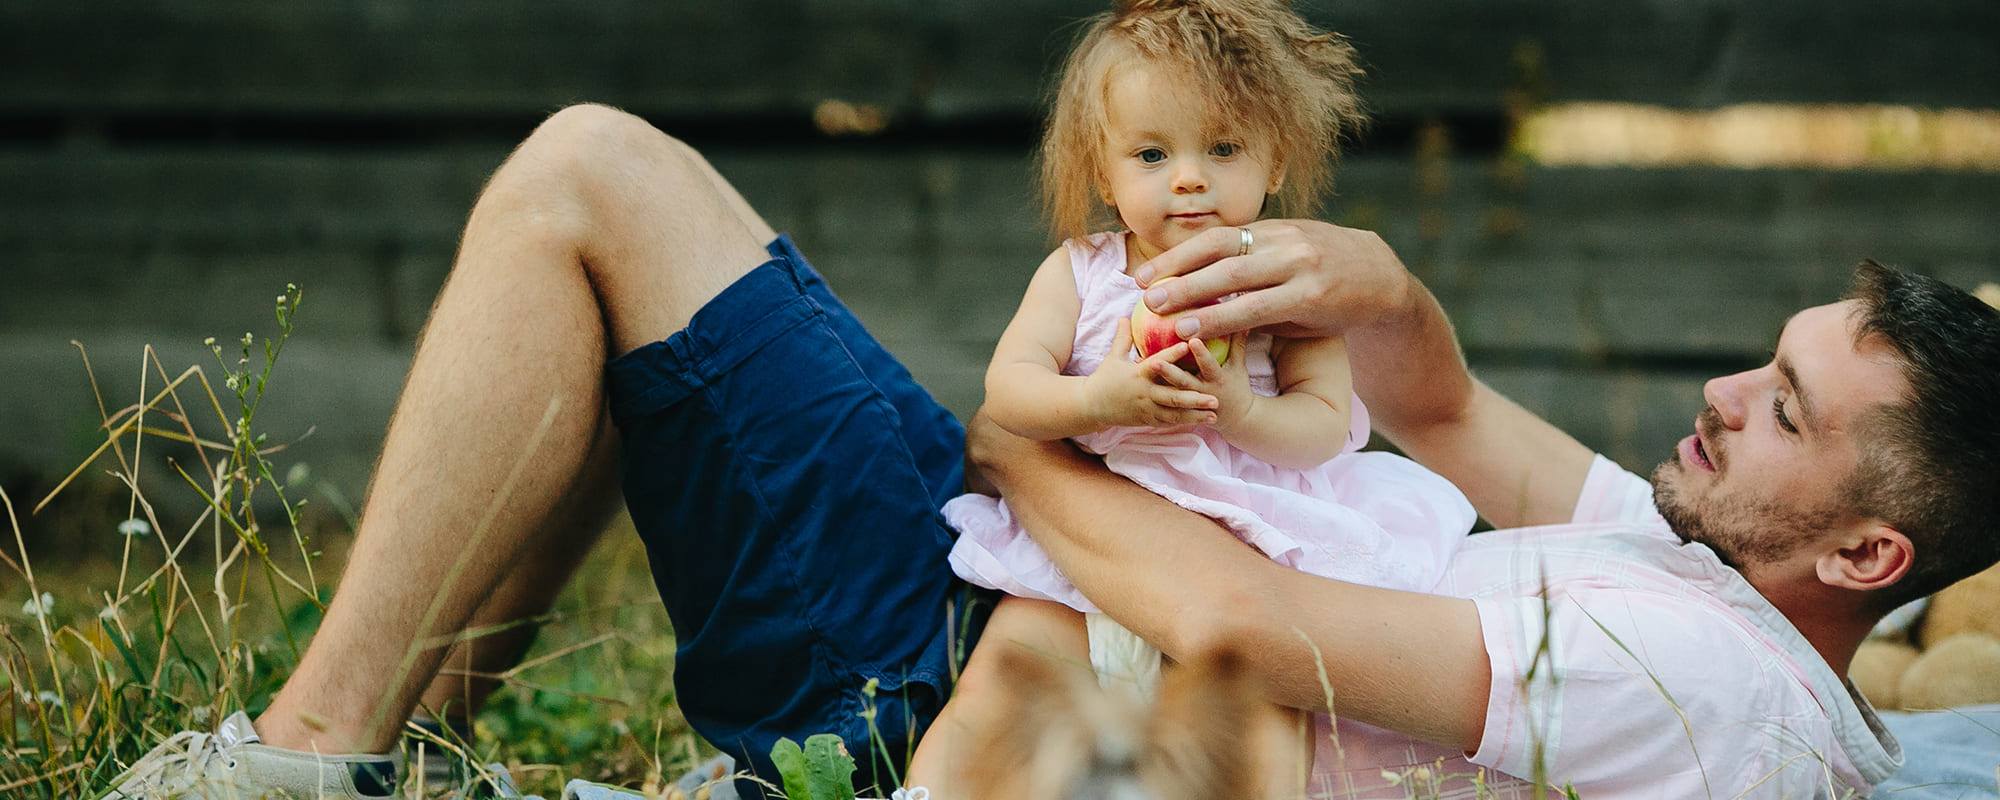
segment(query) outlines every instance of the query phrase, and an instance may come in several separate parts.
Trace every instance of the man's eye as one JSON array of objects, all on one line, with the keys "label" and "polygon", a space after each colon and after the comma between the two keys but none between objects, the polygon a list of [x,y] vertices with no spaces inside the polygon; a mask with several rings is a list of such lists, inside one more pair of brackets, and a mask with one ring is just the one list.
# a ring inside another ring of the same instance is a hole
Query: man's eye
[{"label": "man's eye", "polygon": [[1786,414],[1784,399],[1780,397],[1773,400],[1773,414],[1780,427],[1788,433],[1797,434],[1798,430]]},{"label": "man's eye", "polygon": [[1211,150],[1211,154],[1219,158],[1229,158],[1238,154],[1241,149],[1240,145],[1232,142],[1221,142],[1214,145]]},{"label": "man's eye", "polygon": [[1164,151],[1157,148],[1147,148],[1137,152],[1137,157],[1142,163],[1151,164],[1155,164],[1163,161],[1166,157]]}]

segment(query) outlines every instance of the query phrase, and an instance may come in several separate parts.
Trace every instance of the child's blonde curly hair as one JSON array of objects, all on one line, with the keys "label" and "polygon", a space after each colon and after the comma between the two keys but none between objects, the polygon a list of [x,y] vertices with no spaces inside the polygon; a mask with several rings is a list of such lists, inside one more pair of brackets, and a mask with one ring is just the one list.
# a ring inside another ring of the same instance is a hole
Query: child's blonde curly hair
[{"label": "child's blonde curly hair", "polygon": [[1360,72],[1352,47],[1339,34],[1317,31],[1297,15],[1286,0],[1116,0],[1113,11],[1093,17],[1065,65],[1040,150],[1041,190],[1048,221],[1059,238],[1076,238],[1118,223],[1101,202],[1107,85],[1114,68],[1136,60],[1190,89],[1206,107],[1207,124],[1235,129],[1272,143],[1272,168],[1286,171],[1274,211],[1285,216],[1311,216],[1329,185],[1339,141],[1364,121],[1353,85]]}]

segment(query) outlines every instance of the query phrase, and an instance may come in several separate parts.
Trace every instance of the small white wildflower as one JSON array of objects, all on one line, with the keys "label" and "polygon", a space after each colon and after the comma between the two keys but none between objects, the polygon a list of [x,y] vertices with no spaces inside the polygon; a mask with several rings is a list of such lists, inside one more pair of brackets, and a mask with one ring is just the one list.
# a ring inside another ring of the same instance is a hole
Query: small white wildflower
[{"label": "small white wildflower", "polygon": [[287,473],[285,481],[287,486],[296,486],[306,483],[311,477],[311,470],[306,462],[299,462],[290,467]]},{"label": "small white wildflower", "polygon": [[246,332],[242,338],[242,343],[247,346],[253,343],[254,337],[251,332]]},{"label": "small white wildflower", "polygon": [[229,375],[226,379],[225,383],[229,389],[234,390],[239,387],[239,378],[235,375]]},{"label": "small white wildflower", "polygon": [[21,611],[25,615],[41,618],[52,612],[55,600],[52,594],[48,592],[42,592],[38,598],[31,596],[22,606]]},{"label": "small white wildflower", "polygon": [[287,294],[298,291],[296,285],[292,283],[288,283],[286,287]]},{"label": "small white wildflower", "polygon": [[212,337],[207,337],[202,341],[205,346],[215,347],[215,338],[211,336]]},{"label": "small white wildflower", "polygon": [[193,722],[199,725],[205,724],[209,719],[211,715],[210,709],[206,707],[198,707],[191,710],[190,715]]},{"label": "small white wildflower", "polygon": [[126,536],[144,536],[151,533],[151,527],[146,520],[138,518],[130,518],[119,523],[116,530],[120,534]]},{"label": "small white wildflower", "polygon": [[280,306],[287,302],[288,298],[287,296],[281,294],[276,297],[276,301]]},{"label": "small white wildflower", "polygon": [[1432,777],[1432,770],[1427,766],[1420,766],[1415,769],[1413,775],[1414,779],[1420,782],[1429,782]]},{"label": "small white wildflower", "polygon": [[41,704],[47,706],[62,707],[62,698],[54,692],[49,690],[42,690],[37,693],[37,701]]}]

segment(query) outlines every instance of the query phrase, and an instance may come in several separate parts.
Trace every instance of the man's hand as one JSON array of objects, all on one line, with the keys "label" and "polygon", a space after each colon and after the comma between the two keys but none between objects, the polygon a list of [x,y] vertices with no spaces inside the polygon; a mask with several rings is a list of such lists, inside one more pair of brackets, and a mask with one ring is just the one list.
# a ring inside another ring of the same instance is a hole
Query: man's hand
[{"label": "man's hand", "polygon": [[[1242,236],[1234,227],[1207,230],[1160,255],[1138,269],[1134,277],[1145,287],[1168,275],[1182,278],[1147,291],[1146,304],[1162,315],[1193,309],[1176,324],[1180,336],[1212,338],[1257,328],[1293,338],[1340,335],[1407,305],[1413,280],[1393,251],[1376,234],[1312,220],[1263,220],[1247,226],[1255,238],[1251,253],[1238,255]],[[1231,294],[1237,295],[1216,305],[1203,304]]]},{"label": "man's hand", "polygon": [[1084,407],[1099,429],[1116,426],[1166,427],[1193,424],[1212,424],[1216,418],[1217,397],[1205,393],[1174,362],[1189,355],[1189,344],[1184,342],[1177,343],[1138,362],[1131,361],[1132,339],[1129,320],[1120,318],[1111,347],[1098,367],[1083,383]]}]

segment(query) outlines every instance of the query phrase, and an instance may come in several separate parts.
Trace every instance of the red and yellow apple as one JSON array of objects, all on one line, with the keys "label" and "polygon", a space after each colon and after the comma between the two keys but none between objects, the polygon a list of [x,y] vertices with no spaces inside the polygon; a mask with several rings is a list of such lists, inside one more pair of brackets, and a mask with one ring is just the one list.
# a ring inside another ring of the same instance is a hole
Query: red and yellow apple
[{"label": "red and yellow apple", "polygon": [[[1131,327],[1134,343],[1143,359],[1186,339],[1175,332],[1175,324],[1179,315],[1160,316],[1147,306],[1142,295],[1131,316]],[[1225,337],[1202,340],[1217,364],[1225,363],[1229,354],[1229,340]],[[1161,286],[1174,279],[1170,276],[1154,282],[1153,286]],[[1192,371],[1193,358],[1189,357],[1180,363]]]}]

